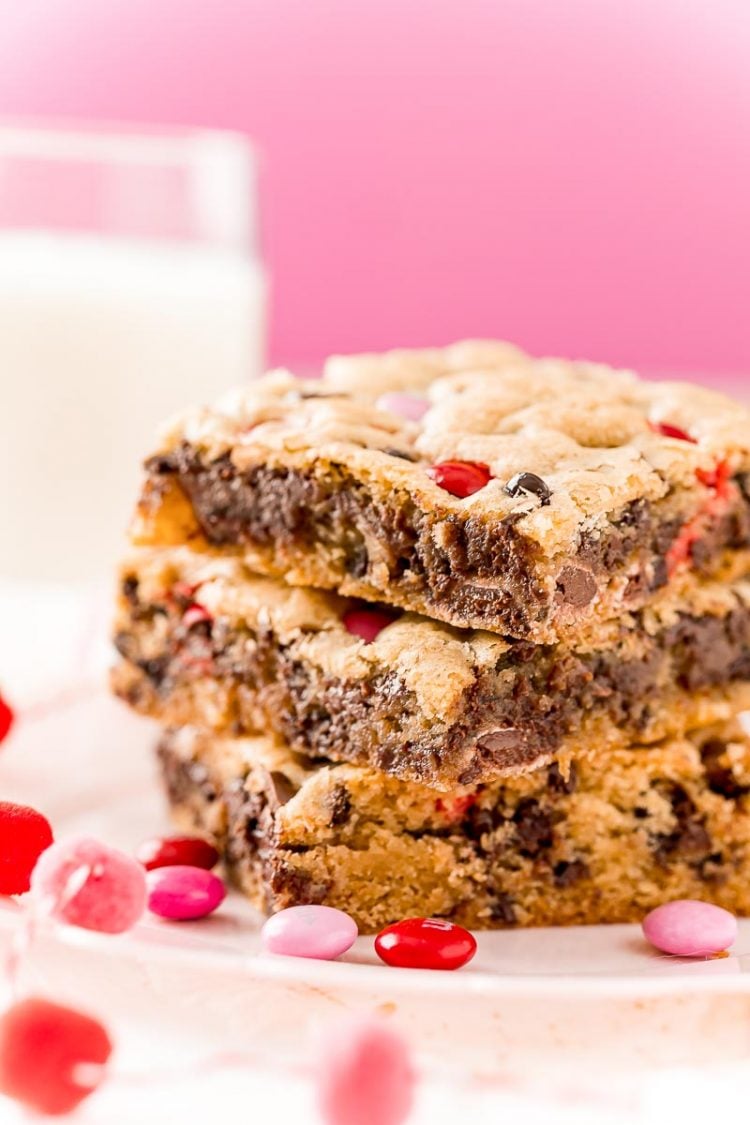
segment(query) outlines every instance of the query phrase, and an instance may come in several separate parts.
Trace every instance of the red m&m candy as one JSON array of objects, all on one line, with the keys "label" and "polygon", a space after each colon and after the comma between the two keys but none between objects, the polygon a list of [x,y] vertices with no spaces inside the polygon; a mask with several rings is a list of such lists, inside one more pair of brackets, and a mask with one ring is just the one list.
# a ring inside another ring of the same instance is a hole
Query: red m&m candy
[{"label": "red m&m candy", "polygon": [[174,836],[172,837],[157,837],[146,841],[136,850],[136,857],[146,870],[150,870],[170,866],[187,866],[211,870],[218,862],[220,857],[216,848],[203,838],[187,836]]},{"label": "red m&m candy", "polygon": [[96,1020],[80,1012],[37,998],[28,998],[12,1007],[0,1017],[0,1092],[37,1112],[49,1115],[62,1115],[70,1112],[98,1086],[103,1076],[103,1068],[112,1053],[112,1044],[105,1028]]},{"label": "red m&m candy", "polygon": [[342,622],[349,633],[359,637],[367,643],[372,643],[385,628],[396,620],[398,614],[385,609],[365,606],[349,610],[342,616]]},{"label": "red m&m candy", "polygon": [[459,968],[468,963],[476,953],[477,944],[472,934],[460,926],[442,919],[420,918],[410,918],[391,925],[379,933],[375,940],[375,949],[379,957],[387,964],[394,967],[451,970]]},{"label": "red m&m candy", "polygon": [[649,424],[652,431],[666,437],[687,442],[693,444],[697,444],[696,439],[682,429],[669,423],[664,422],[652,423]]},{"label": "red m&m candy", "polygon": [[488,466],[481,463],[455,460],[439,463],[427,468],[427,473],[436,484],[456,497],[465,498],[482,489],[492,478]]},{"label": "red m&m candy", "polygon": [[0,895],[13,895],[26,893],[30,887],[31,874],[40,856],[53,842],[53,834],[47,818],[32,808],[0,800]]}]

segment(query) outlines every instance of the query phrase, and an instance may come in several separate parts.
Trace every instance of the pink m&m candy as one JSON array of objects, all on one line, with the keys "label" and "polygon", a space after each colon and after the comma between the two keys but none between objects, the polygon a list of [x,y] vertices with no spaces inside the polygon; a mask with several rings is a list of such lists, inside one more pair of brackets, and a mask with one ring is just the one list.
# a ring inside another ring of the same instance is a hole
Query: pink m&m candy
[{"label": "pink m&m candy", "polygon": [[367,643],[372,643],[383,630],[397,619],[398,614],[388,610],[374,607],[362,607],[349,610],[342,616],[342,622],[349,633],[359,637]]},{"label": "pink m&m candy", "polygon": [[738,928],[735,916],[723,908],[704,902],[692,900],[678,900],[659,906],[647,914],[641,926],[646,939],[660,951],[678,956],[706,956],[725,951],[736,940]]},{"label": "pink m&m candy", "polygon": [[148,909],[158,916],[172,920],[194,920],[208,915],[218,908],[226,896],[226,890],[223,881],[212,872],[198,867],[172,865],[151,870],[146,877],[148,892]]},{"label": "pink m&m candy", "polygon": [[389,392],[380,396],[375,404],[378,409],[396,414],[408,420],[415,421],[420,421],[429,408],[430,404],[427,399],[406,393]]},{"label": "pink m&m candy", "polygon": [[408,1049],[401,1037],[380,1022],[347,1021],[325,1036],[316,1069],[318,1077],[318,1103],[323,1121],[328,1125],[399,1125],[407,1119],[413,1104],[415,1075]]},{"label": "pink m&m candy", "polygon": [[104,933],[121,933],[133,927],[141,916],[146,904],[146,883],[144,869],[133,858],[92,838],[78,837],[54,844],[43,852],[32,874],[31,888],[34,898],[57,919],[71,925]]},{"label": "pink m&m candy", "polygon": [[451,970],[460,968],[474,957],[478,945],[472,934],[460,926],[442,919],[420,918],[410,918],[391,925],[380,932],[375,940],[375,949],[379,957],[389,966],[409,968]]},{"label": "pink m&m candy", "polygon": [[270,953],[299,957],[328,960],[343,954],[352,946],[358,935],[357,925],[349,915],[337,909],[320,905],[300,905],[283,910],[269,918],[264,925],[261,934],[264,946]]}]

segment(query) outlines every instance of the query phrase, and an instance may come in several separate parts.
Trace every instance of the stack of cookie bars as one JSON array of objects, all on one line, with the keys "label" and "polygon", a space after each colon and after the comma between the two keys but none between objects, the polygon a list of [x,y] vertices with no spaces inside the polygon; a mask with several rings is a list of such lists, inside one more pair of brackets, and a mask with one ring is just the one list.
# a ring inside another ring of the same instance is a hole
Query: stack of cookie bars
[{"label": "stack of cookie bars", "polygon": [[146,466],[147,477],[132,531],[133,553],[122,568],[114,688],[131,706],[165,724],[157,756],[179,826],[214,837],[235,880],[257,904],[272,910],[304,902],[346,909],[366,932],[410,915],[440,916],[475,928],[636,920],[661,901],[690,896],[750,914],[750,743],[740,718],[750,694],[750,412],[718,393],[685,384],[648,382],[600,365],[533,359],[506,343],[469,342],[442,349],[332,358],[320,381],[274,372],[209,409],[194,410],[171,427]]}]

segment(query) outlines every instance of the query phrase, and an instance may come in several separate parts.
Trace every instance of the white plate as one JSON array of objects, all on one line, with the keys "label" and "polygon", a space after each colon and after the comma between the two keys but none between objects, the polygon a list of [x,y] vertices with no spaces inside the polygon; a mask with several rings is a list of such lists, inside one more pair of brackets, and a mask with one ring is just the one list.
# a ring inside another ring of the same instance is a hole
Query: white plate
[{"label": "white plate", "polygon": [[[378,962],[368,937],[337,963],[265,956],[258,945],[259,915],[234,893],[215,917],[198,923],[168,924],[149,919],[126,937],[113,939],[66,929],[45,933],[35,953],[31,971],[43,974],[48,987],[63,993],[82,980],[120,1006],[137,993],[139,1010],[158,999],[159,1017],[173,1027],[198,1019],[202,1032],[215,1046],[247,1041],[247,1004],[252,1001],[254,1042],[269,1051],[299,1049],[299,1023],[362,1009],[396,1013],[426,1054],[444,1056],[446,1040],[451,1042],[451,1063],[493,1072],[511,1059],[529,1059],[545,1045],[564,1057],[581,1050],[611,1055],[614,1045],[622,1062],[733,1057],[746,1051],[750,996],[750,921],[742,924],[736,947],[726,959],[687,961],[662,957],[647,947],[635,925],[482,933],[475,961],[457,973],[391,970]],[[151,757],[154,729],[110,699],[100,681],[45,717],[21,726],[0,759],[1,796],[31,803],[46,812],[59,836],[86,831],[127,849],[168,824]],[[17,904],[0,904],[0,941],[7,943],[21,922]]]}]

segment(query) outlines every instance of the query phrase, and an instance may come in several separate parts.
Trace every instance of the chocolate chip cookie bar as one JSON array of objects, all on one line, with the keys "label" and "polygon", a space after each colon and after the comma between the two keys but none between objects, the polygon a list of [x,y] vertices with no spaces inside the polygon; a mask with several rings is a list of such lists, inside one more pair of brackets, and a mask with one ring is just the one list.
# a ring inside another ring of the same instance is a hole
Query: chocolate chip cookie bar
[{"label": "chocolate chip cookie bar", "polygon": [[561,771],[557,764],[520,776],[444,794],[360,766],[315,764],[266,738],[223,739],[186,728],[165,733],[158,751],[169,800],[179,827],[208,834],[222,851],[228,870],[258,907],[272,911],[302,903],[322,903],[348,911],[366,932],[411,915],[446,917],[473,928],[639,921],[650,908],[679,897],[711,901],[743,915],[750,913],[750,741],[741,727],[728,725],[646,748],[615,750],[603,764],[584,759]]},{"label": "chocolate chip cookie bar", "polygon": [[582,635],[594,625],[650,604],[666,590],[680,591],[701,576],[734,577],[750,572],[750,412],[720,394],[686,384],[644,382],[631,373],[591,364],[531,359],[505,344],[467,343],[436,351],[332,359],[321,380],[301,380],[283,372],[272,373],[210,409],[195,410],[172,425],[147,465],[147,478],[133,530],[136,543],[160,546],[179,544],[238,553],[259,573],[417,612],[459,627],[482,629],[543,645]]},{"label": "chocolate chip cookie bar", "polygon": [[361,604],[329,593],[298,588],[252,574],[240,559],[202,556],[183,549],[138,552],[123,566],[115,642],[122,658],[113,675],[115,691],[133,707],[170,725],[192,724],[234,735],[270,730],[301,754],[370,766],[442,790],[531,769],[557,758],[588,753],[597,757],[633,741],[650,742],[722,719],[750,703],[750,582],[695,584],[687,601],[642,610],[612,624],[596,645],[535,646],[479,631],[460,630],[414,615]]}]

